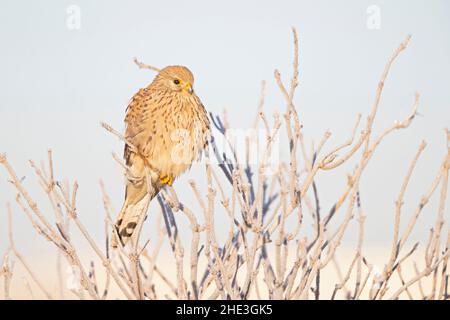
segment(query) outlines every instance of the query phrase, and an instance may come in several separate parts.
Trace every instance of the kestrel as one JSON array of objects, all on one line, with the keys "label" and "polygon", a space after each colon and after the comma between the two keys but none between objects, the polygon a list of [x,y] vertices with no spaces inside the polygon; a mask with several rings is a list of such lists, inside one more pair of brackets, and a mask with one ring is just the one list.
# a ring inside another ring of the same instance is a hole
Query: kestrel
[{"label": "kestrel", "polygon": [[168,66],[160,71],[151,83],[145,88],[139,90],[132,98],[126,110],[125,125],[125,137],[132,147],[125,143],[124,158],[129,170],[127,177],[124,203],[116,222],[115,227],[117,232],[113,232],[112,241],[112,247],[117,247],[119,240],[124,246],[132,235],[143,214],[142,210],[136,210],[137,204],[149,193],[150,199],[154,198],[165,184],[171,185],[176,178],[191,167],[192,163],[200,158],[202,151],[207,147],[209,132],[209,122],[206,110],[193,89],[194,77],[190,70],[183,66]]}]

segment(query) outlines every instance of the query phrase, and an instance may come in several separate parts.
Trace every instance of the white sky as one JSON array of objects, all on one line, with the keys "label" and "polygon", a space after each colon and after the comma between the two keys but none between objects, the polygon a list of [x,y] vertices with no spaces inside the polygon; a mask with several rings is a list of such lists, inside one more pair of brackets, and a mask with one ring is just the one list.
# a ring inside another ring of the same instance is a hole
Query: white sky
[{"label": "white sky", "polygon": [[[45,160],[48,147],[54,150],[57,173],[79,182],[79,214],[89,229],[99,238],[103,235],[103,212],[98,180],[103,178],[116,208],[120,207],[123,195],[121,172],[111,157],[111,150],[121,154],[122,144],[99,126],[102,120],[122,131],[124,113],[129,97],[152,80],[153,73],[140,70],[131,62],[133,57],[159,67],[171,64],[184,64],[193,71],[196,79],[195,88],[208,110],[216,114],[227,108],[231,123],[238,128],[249,126],[253,118],[262,79],[268,82],[266,112],[283,111],[285,106],[273,80],[273,70],[278,67],[285,80],[290,76],[292,56],[291,26],[297,27],[300,36],[301,80],[296,102],[305,126],[306,140],[318,142],[326,129],[334,133],[329,145],[347,139],[357,112],[368,115],[378,79],[389,56],[408,33],[413,35],[410,45],[397,61],[386,84],[376,128],[380,130],[406,115],[412,104],[416,90],[422,94],[420,116],[407,131],[398,132],[384,142],[368,169],[360,191],[367,216],[367,241],[374,244],[388,242],[392,234],[393,204],[408,164],[422,139],[427,139],[428,146],[413,178],[413,186],[406,199],[414,201],[404,209],[408,216],[433,179],[445,151],[444,128],[450,124],[450,3],[446,1],[216,1],[10,1],[2,0],[0,6],[0,152],[5,152],[41,204],[46,200],[37,190],[36,180],[27,164],[28,159]],[[6,241],[4,203],[14,200],[15,192],[0,169],[0,253],[4,250]],[[15,206],[15,237],[22,248],[36,249],[28,222]],[[328,209],[345,182],[344,175],[338,179],[321,180],[323,207]],[[72,31],[67,28],[67,7],[73,4],[81,8],[81,29]],[[430,207],[422,216],[416,238],[424,238],[436,215],[435,207]],[[368,30],[366,9],[371,5],[380,7],[381,23],[379,30]],[[202,167],[197,166],[175,184],[178,191],[189,191],[187,179],[203,174]],[[183,200],[188,201],[193,196],[188,192],[181,192]]]}]

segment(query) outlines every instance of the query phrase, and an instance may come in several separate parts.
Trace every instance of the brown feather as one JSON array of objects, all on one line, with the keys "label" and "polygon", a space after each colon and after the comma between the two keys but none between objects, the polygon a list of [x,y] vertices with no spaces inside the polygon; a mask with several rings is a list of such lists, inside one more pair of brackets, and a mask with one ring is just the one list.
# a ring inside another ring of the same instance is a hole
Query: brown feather
[{"label": "brown feather", "polygon": [[[200,156],[207,143],[209,132],[209,121],[205,108],[195,93],[184,90],[193,86],[194,79],[190,70],[181,66],[170,66],[161,70],[149,86],[138,91],[131,100],[126,110],[125,124],[126,124],[125,136],[132,145],[137,148],[137,153],[133,152],[127,144],[124,149],[124,159],[134,179],[127,179],[124,203],[116,221],[116,229],[120,239],[113,235],[112,246],[117,247],[119,241],[124,245],[130,239],[142,214],[135,210],[141,200],[149,193],[151,199],[156,196],[162,187],[159,178],[165,176],[175,179],[189,168]],[[145,170],[146,166],[150,173],[150,185],[152,190],[148,191]]]}]

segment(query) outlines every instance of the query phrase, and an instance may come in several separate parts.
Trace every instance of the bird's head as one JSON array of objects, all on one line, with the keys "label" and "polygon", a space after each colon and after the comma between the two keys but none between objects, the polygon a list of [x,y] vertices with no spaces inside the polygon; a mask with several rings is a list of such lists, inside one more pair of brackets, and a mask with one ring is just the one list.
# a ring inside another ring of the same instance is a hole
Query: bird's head
[{"label": "bird's head", "polygon": [[157,76],[155,80],[159,85],[167,89],[189,95],[193,93],[193,88],[194,78],[192,72],[187,68],[183,66],[168,66],[161,70]]}]

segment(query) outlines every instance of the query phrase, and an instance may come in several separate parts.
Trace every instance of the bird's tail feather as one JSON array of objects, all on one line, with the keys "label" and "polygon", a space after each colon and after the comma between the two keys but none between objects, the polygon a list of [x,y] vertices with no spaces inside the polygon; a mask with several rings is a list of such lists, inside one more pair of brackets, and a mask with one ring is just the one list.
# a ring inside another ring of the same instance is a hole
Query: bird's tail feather
[{"label": "bird's tail feather", "polygon": [[139,223],[141,223],[141,218],[146,215],[145,208],[146,210],[146,202],[148,201],[148,197],[144,197],[142,200],[135,204],[125,204],[120,212],[115,225],[115,230],[113,230],[111,241],[111,246],[116,249],[120,242],[122,246],[126,246],[125,245],[131,237]]},{"label": "bird's tail feather", "polygon": [[[138,183],[130,181],[127,182],[125,200],[122,208],[117,218],[111,239],[111,246],[114,248],[118,248],[119,242],[124,246],[129,241],[138,225],[143,222],[147,214],[148,203],[156,196],[160,188],[158,184],[154,183],[150,183],[151,190],[147,191],[147,183],[145,178]],[[152,177],[152,181],[155,181],[154,177]]]}]

